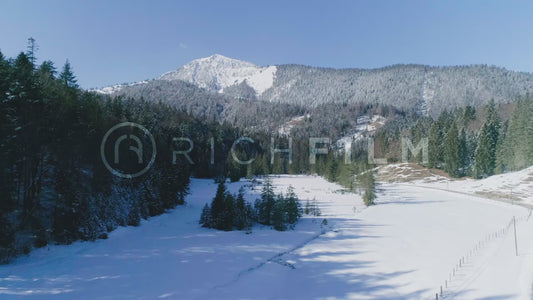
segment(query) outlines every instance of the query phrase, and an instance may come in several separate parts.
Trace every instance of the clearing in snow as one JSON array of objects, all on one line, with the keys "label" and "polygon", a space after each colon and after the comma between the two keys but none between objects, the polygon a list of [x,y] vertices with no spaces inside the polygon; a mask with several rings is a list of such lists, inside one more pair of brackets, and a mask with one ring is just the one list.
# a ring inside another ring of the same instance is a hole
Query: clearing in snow
[{"label": "clearing in snow", "polygon": [[[21,298],[50,299],[336,299],[435,299],[437,292],[440,299],[530,299],[533,268],[533,218],[524,207],[436,189],[428,189],[429,182],[423,187],[408,183],[385,183],[379,186],[377,205],[365,209],[360,196],[316,176],[279,176],[272,179],[278,193],[292,185],[305,207],[305,201],[315,199],[323,213],[318,217],[304,215],[294,230],[278,232],[264,226],[254,225],[251,235],[241,231],[225,232],[203,228],[198,223],[202,207],[215,196],[216,184],[211,180],[193,179],[187,204],[162,215],[142,222],[140,226],[120,228],[109,234],[109,239],[92,242],[77,242],[68,246],[51,246],[36,250],[8,265],[0,266],[0,294],[2,299]],[[261,187],[247,180],[227,185],[230,191],[235,192],[242,186],[247,186],[246,199],[252,201],[259,197]],[[516,216],[518,255],[516,257],[512,218]]]}]

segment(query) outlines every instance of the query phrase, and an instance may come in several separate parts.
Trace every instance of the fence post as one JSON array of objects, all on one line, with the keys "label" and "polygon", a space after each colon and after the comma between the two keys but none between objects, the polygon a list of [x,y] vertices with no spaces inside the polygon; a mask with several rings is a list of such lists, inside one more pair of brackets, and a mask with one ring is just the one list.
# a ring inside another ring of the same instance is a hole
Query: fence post
[{"label": "fence post", "polygon": [[518,256],[517,241],[516,224],[516,219],[517,218],[513,217],[514,234],[515,242],[515,255]]}]

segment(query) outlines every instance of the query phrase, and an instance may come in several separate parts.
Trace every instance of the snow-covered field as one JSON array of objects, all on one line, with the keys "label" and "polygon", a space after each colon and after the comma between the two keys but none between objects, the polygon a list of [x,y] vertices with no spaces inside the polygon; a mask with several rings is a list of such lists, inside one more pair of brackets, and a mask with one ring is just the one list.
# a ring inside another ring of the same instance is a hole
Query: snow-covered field
[{"label": "snow-covered field", "polygon": [[533,208],[533,167],[532,167],[513,173],[496,175],[480,180],[468,179],[462,180],[442,181],[438,184],[434,183],[430,184],[430,187],[435,188],[447,189],[453,191],[470,193],[503,201],[514,202],[518,204],[522,204],[527,207]]},{"label": "snow-covered field", "polygon": [[432,173],[432,171],[416,165],[410,164],[390,164],[379,168],[380,179],[390,182],[410,182],[414,185],[435,189],[439,189],[459,193],[475,195],[505,202],[522,205],[528,208],[533,208],[533,166],[516,172],[496,175],[484,179],[478,180],[467,178],[455,179],[446,177]]},{"label": "snow-covered field", "polygon": [[[377,205],[366,209],[359,196],[345,191],[340,187],[315,176],[282,176],[273,178],[276,188],[283,192],[291,184],[302,201],[315,199],[323,212],[319,217],[305,216],[292,231],[278,232],[266,227],[254,226],[252,233],[238,232],[223,232],[199,227],[198,221],[202,206],[213,198],[217,186],[210,180],[193,180],[186,206],[179,207],[166,214],[143,221],[140,227],[121,228],[109,234],[109,239],[92,242],[79,242],[72,245],[45,247],[0,268],[0,298],[71,299],[433,299],[443,286],[443,299],[530,299],[533,276],[533,219],[525,207],[442,190],[419,186],[411,183],[389,183],[380,185]],[[518,257],[515,252],[513,225],[509,226],[513,216],[517,216]],[[258,197],[260,186],[248,190],[246,197],[251,201]],[[235,192],[243,185],[250,186],[250,181],[229,184],[229,190]]]}]

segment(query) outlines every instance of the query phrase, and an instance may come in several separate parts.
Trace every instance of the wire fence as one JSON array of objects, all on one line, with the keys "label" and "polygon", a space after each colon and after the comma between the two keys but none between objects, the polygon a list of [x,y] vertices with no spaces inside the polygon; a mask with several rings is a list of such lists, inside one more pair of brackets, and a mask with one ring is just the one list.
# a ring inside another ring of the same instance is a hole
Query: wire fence
[{"label": "wire fence", "polygon": [[[516,237],[516,223],[529,220],[533,211],[533,209],[530,208],[529,215],[518,218],[514,217],[503,227],[485,236],[476,242],[472,248],[459,259],[455,265],[450,271],[447,277],[440,286],[435,294],[435,300],[444,299],[450,299],[456,296],[465,286],[465,282],[467,274],[467,267],[472,267],[472,261],[474,257],[478,257],[481,251],[485,250],[490,243],[498,239],[505,237],[511,230],[515,230],[515,250],[517,250]],[[517,251],[515,255],[519,255]]]}]

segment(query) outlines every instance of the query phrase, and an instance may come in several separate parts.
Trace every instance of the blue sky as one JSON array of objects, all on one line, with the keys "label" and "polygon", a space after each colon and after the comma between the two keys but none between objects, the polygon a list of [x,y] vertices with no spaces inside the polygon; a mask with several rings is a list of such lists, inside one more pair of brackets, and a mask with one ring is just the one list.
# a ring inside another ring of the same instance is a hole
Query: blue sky
[{"label": "blue sky", "polygon": [[154,78],[167,71],[173,70],[193,59],[208,56],[215,53],[264,65],[295,63],[316,66],[340,68],[352,67],[371,68],[401,63],[415,63],[435,65],[482,64],[497,65],[513,70],[533,72],[533,2],[529,1],[290,1],[111,1],[36,1],[4,0],[0,5],[0,52],[12,58],[25,49],[28,36],[34,37],[39,45],[38,60],[50,59],[60,68],[68,57],[82,87],[89,88]]}]

